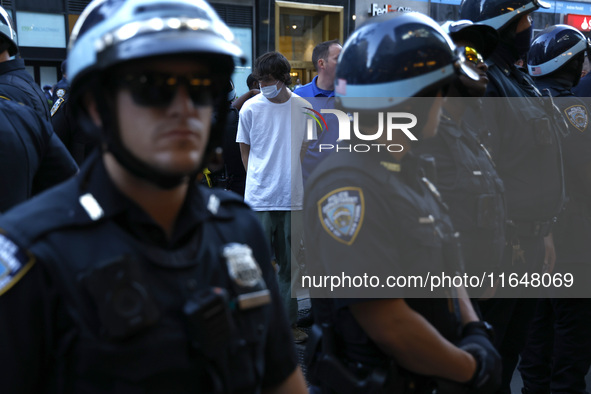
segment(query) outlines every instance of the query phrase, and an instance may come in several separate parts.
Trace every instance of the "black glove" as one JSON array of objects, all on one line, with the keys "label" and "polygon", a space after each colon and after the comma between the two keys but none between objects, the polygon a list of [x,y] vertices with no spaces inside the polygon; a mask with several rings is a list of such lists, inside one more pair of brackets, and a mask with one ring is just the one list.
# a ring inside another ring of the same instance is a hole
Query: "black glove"
[{"label": "black glove", "polygon": [[473,392],[481,394],[493,393],[497,391],[501,384],[501,377],[502,367],[501,358],[499,354],[492,344],[492,329],[488,323],[479,321],[466,324],[463,330],[462,340],[459,342],[458,347],[472,355],[476,361],[476,370],[472,378],[467,384]]}]

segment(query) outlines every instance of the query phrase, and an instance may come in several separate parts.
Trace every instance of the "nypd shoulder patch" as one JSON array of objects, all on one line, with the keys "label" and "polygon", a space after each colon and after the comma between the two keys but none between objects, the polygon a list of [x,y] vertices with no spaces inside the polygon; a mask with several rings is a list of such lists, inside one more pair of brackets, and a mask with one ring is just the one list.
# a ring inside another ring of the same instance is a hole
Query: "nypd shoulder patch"
[{"label": "nypd shoulder patch", "polygon": [[357,187],[344,187],[332,191],[320,199],[317,204],[319,217],[323,227],[332,237],[338,241],[347,245],[353,244],[359,232],[363,222],[365,206],[364,197],[362,189]]},{"label": "nypd shoulder patch", "polygon": [[60,107],[65,101],[61,96],[54,104],[52,107],[50,112],[51,116],[52,117],[53,117]]},{"label": "nypd shoulder patch", "polygon": [[56,96],[60,98],[62,98],[65,94],[66,93],[65,89],[58,89],[56,93]]},{"label": "nypd shoulder patch", "polygon": [[569,123],[581,132],[583,132],[586,130],[588,123],[588,114],[586,108],[582,105],[573,105],[573,106],[566,108],[564,112]]},{"label": "nypd shoulder patch", "polygon": [[29,269],[35,264],[35,258],[29,253],[21,249],[11,240],[4,235],[0,233],[0,296],[6,292],[24,276]]}]

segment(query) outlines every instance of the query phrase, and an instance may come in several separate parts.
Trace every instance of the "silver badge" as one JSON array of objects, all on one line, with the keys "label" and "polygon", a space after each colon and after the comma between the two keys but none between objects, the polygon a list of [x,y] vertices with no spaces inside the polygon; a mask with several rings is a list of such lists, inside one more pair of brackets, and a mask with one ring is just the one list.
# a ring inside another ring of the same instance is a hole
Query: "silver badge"
[{"label": "silver badge", "polygon": [[223,250],[223,254],[226,259],[229,274],[234,282],[243,287],[255,287],[262,279],[262,274],[259,266],[254,258],[252,250],[249,246],[244,244],[233,243],[225,246]]}]

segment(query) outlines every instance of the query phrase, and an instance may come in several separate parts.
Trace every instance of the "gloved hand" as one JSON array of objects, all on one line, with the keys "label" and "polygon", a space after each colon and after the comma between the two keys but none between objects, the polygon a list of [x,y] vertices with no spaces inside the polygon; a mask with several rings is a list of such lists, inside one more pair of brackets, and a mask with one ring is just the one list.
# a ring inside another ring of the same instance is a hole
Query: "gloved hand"
[{"label": "gloved hand", "polygon": [[482,322],[473,322],[465,325],[461,341],[456,345],[461,349],[471,354],[475,359],[477,364],[475,372],[471,380],[467,383],[472,392],[482,394],[493,393],[497,391],[501,384],[501,377],[502,367],[501,358],[499,354],[492,343],[492,332],[488,323]]}]

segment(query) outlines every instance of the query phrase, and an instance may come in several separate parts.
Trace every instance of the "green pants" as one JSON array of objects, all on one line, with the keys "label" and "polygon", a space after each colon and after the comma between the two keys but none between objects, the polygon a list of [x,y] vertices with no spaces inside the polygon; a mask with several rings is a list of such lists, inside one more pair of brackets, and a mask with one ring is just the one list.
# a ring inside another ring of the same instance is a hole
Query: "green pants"
[{"label": "green pants", "polygon": [[261,223],[266,236],[270,243],[271,249],[274,253],[276,262],[279,268],[278,273],[278,281],[279,291],[285,308],[289,318],[290,324],[295,324],[297,320],[298,308],[295,293],[292,299],[292,290],[299,277],[299,266],[294,254],[297,250],[292,251],[291,245],[293,240],[294,245],[299,245],[302,234],[303,218],[302,211],[258,211],[255,212]]}]

